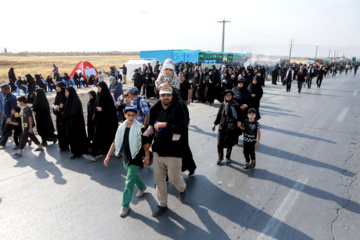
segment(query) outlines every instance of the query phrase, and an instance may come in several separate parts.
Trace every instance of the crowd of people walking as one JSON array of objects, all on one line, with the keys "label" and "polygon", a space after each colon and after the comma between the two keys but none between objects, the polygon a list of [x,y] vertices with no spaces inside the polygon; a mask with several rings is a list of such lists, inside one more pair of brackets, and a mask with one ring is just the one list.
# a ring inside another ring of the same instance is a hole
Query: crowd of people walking
[{"label": "crowd of people walking", "polygon": [[[5,147],[12,132],[15,144],[13,156],[20,158],[27,143],[29,147],[33,143],[38,146],[34,151],[43,151],[49,142],[58,143],[60,152],[71,151],[72,155],[69,159],[85,158],[95,162],[100,156],[105,156],[104,165],[107,166],[113,153],[122,158],[127,175],[120,216],[124,217],[129,213],[131,197],[136,184],[138,190],[137,197],[142,197],[147,187],[138,174],[140,168],[153,164],[158,203],[152,214],[155,218],[167,210],[167,181],[170,180],[178,191],[180,201],[184,201],[186,194],[186,185],[182,177],[182,171],[189,171],[189,177],[194,176],[196,167],[190,147],[188,129],[190,121],[188,106],[191,102],[195,102],[213,105],[215,100],[221,103],[211,129],[215,131],[218,125],[218,136],[217,147],[218,155],[216,163],[221,166],[226,148],[225,163],[231,163],[232,148],[239,142],[239,136],[243,135],[244,169],[256,168],[255,150],[260,144],[261,133],[259,120],[261,119],[260,106],[266,79],[271,76],[274,86],[280,82],[286,87],[286,91],[290,93],[292,81],[297,80],[299,94],[304,84],[311,89],[312,78],[317,78],[317,86],[319,90],[325,76],[352,72],[357,73],[358,64],[349,64],[335,63],[306,65],[302,64],[281,65],[277,64],[270,73],[266,67],[258,65],[245,67],[242,63],[223,63],[219,69],[213,65],[210,69],[202,68],[201,64],[189,63],[174,63],[170,58],[163,63],[157,62],[155,66],[147,65],[135,70],[132,77],[133,85],[124,94],[123,87],[127,79],[127,69],[125,65],[121,66],[122,74],[112,65],[108,74],[108,83],[104,83],[103,74],[86,79],[82,76],[77,76],[75,83],[83,81],[83,86],[96,85],[96,91],[88,91],[87,118],[84,118],[83,106],[76,90],[76,86],[71,86],[60,79],[58,68],[54,65],[54,76],[48,76],[45,81],[40,74],[36,74],[34,79],[30,74],[26,74],[26,83],[21,77],[16,78],[13,67],[9,72],[9,84],[1,85],[0,103],[3,116],[0,146]],[[46,95],[47,89],[56,91],[56,96],[51,107]],[[28,93],[27,97],[23,96],[15,97],[16,87]],[[151,107],[147,99],[159,99]],[[37,138],[34,131],[35,126],[41,142]],[[55,128],[53,123],[51,113],[55,118]]]}]

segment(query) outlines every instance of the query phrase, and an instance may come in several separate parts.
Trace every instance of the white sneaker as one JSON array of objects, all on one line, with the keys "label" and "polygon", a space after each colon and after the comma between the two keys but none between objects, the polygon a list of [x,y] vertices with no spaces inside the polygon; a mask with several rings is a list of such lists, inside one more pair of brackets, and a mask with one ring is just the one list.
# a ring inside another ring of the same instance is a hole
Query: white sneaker
[{"label": "white sneaker", "polygon": [[141,198],[144,194],[147,188],[146,186],[144,190],[139,190],[136,195],[137,198]]},{"label": "white sneaker", "polygon": [[89,154],[84,154],[83,157],[88,160],[95,162],[96,160],[97,159],[93,156]]},{"label": "white sneaker", "polygon": [[120,215],[120,217],[124,217],[128,215],[130,208],[130,207],[125,208],[127,207],[122,207],[119,213]]},{"label": "white sneaker", "polygon": [[22,156],[22,152],[19,151],[12,154],[12,155],[17,157],[21,157]]}]

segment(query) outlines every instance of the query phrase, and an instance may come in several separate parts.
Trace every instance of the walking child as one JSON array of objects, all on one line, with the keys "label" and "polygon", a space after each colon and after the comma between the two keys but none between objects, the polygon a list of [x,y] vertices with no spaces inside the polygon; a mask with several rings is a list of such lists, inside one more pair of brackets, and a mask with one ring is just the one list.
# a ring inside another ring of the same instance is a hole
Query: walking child
[{"label": "walking child", "polygon": [[141,198],[144,194],[147,187],[141,179],[138,173],[140,166],[147,166],[149,163],[149,158],[145,158],[145,162],[142,162],[142,130],[143,126],[136,120],[137,112],[137,106],[128,106],[124,108],[124,112],[126,119],[119,127],[117,130],[115,138],[104,161],[104,164],[107,168],[110,157],[115,149],[115,154],[119,154],[121,148],[123,147],[123,163],[124,167],[127,172],[125,187],[123,194],[122,208],[119,213],[121,217],[125,217],[129,213],[130,207],[129,207],[135,184],[139,190],[135,197]]},{"label": "walking child", "polygon": [[27,106],[27,101],[25,96],[20,96],[17,100],[20,106],[24,108],[23,113],[23,133],[21,137],[20,142],[19,151],[12,154],[15,156],[20,157],[21,157],[23,151],[28,139],[29,136],[33,142],[38,146],[35,150],[36,151],[43,151],[43,147],[41,146],[39,141],[35,135],[33,129],[35,125],[32,113],[30,107]]},{"label": "walking child", "polygon": [[[244,142],[243,151],[246,162],[244,166],[243,167],[244,169],[255,168],[256,165],[255,148],[258,148],[261,136],[260,125],[255,119],[256,117],[256,111],[253,107],[248,110],[248,119],[245,119],[243,123],[238,125],[244,133]],[[249,166],[250,160],[251,158],[251,163]]]},{"label": "walking child", "polygon": [[19,114],[20,114],[21,108],[17,106],[16,106],[11,109],[11,117],[8,121],[7,124],[9,124],[13,125],[14,134],[13,136],[15,144],[16,145],[15,148],[12,149],[15,150],[19,149],[19,138],[20,138],[22,134],[22,130],[21,117]]}]

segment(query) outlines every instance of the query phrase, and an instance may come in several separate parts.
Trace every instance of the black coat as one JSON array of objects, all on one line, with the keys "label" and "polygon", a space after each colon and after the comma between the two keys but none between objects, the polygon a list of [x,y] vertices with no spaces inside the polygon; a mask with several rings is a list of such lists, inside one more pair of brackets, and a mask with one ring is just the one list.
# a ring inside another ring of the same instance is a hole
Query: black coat
[{"label": "black coat", "polygon": [[54,127],[50,113],[50,108],[49,103],[46,97],[45,92],[44,90],[40,88],[39,90],[39,88],[34,91],[36,91],[36,95],[33,106],[33,110],[35,113],[35,117],[38,135],[39,134],[43,140],[53,141],[56,136],[54,133]]},{"label": "black coat", "polygon": [[[237,122],[240,120],[241,112],[239,106],[236,101],[232,99],[232,100],[227,103],[225,101],[221,104],[214,122],[215,125],[219,125],[218,132],[218,144],[226,148],[231,147],[237,143],[240,130],[237,126]],[[232,124],[235,124],[235,129],[230,129],[228,128],[229,124],[227,123],[232,122]],[[226,111],[226,107],[228,104],[227,113]],[[233,113],[237,114],[235,115],[235,117]]]},{"label": "black coat", "polygon": [[[95,103],[95,110],[92,118],[94,123],[95,129],[91,152],[93,156],[106,154],[114,140],[116,132],[118,126],[118,122],[115,108],[112,96],[105,82],[101,82],[97,85],[101,87],[101,92],[98,92],[96,98]],[[101,107],[103,111],[97,111],[96,107]]]},{"label": "black coat", "polygon": [[83,113],[82,104],[77,94],[75,89],[72,87],[65,88],[69,91],[69,96],[66,100],[66,102],[62,116],[64,118],[65,126],[65,137],[67,141],[70,145],[71,151],[73,155],[79,157],[83,154],[88,153],[88,149],[89,143],[86,134],[84,117]]}]

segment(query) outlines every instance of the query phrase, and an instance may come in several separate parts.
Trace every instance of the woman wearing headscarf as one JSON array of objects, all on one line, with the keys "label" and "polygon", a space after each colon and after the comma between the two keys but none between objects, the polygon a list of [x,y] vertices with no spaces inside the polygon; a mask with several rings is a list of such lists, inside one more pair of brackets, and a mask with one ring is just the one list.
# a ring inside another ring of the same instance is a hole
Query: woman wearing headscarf
[{"label": "woman wearing headscarf", "polygon": [[252,83],[250,84],[249,89],[250,92],[252,97],[252,107],[256,109],[257,112],[256,117],[255,119],[258,120],[261,118],[259,110],[260,105],[260,101],[263,95],[263,90],[261,84],[259,84],[259,78],[258,76],[254,78]]},{"label": "woman wearing headscarf", "polygon": [[43,89],[46,93],[47,91],[47,86],[45,82],[41,79],[41,75],[39,74],[35,74],[35,80],[36,78],[35,84],[37,87]]},{"label": "woman wearing headscarf", "polygon": [[155,76],[153,72],[148,68],[145,78],[146,94],[146,98],[150,99],[148,98],[154,97],[155,78]]},{"label": "woman wearing headscarf", "polygon": [[11,92],[16,92],[17,89],[15,85],[16,79],[15,73],[14,72],[14,68],[10,68],[9,72],[8,73],[9,80],[9,84],[11,88]]},{"label": "woman wearing headscarf", "polygon": [[46,80],[46,82],[51,92],[54,90],[52,89],[56,89],[56,86],[53,80],[51,75],[49,75]]},{"label": "woman wearing headscarf", "polygon": [[94,134],[95,129],[93,120],[93,116],[95,112],[95,108],[96,92],[94,91],[90,91],[89,93],[88,91],[89,100],[87,104],[87,130],[89,142],[90,142],[93,140]]},{"label": "woman wearing headscarf", "polygon": [[58,82],[56,86],[56,92],[57,92],[54,103],[53,112],[56,116],[56,125],[58,136],[58,142],[60,150],[61,151],[65,151],[69,150],[69,144],[65,136],[65,121],[62,117],[62,114],[65,106],[66,100],[65,92],[66,84],[63,82]]},{"label": "woman wearing headscarf", "polygon": [[199,100],[200,96],[199,83],[200,85],[200,75],[198,71],[195,71],[194,76],[192,82],[192,103],[195,100]]},{"label": "woman wearing headscarf", "polygon": [[227,148],[226,155],[226,163],[231,163],[230,156],[231,158],[232,147],[237,143],[238,139],[238,126],[240,115],[241,115],[239,106],[233,97],[234,93],[231,89],[225,90],[225,95],[224,102],[221,103],[217,116],[212,127],[212,131],[215,131],[216,125],[219,125],[218,134],[218,142],[217,146],[218,152],[218,157],[217,164],[220,165],[223,158],[224,153],[223,152],[224,148]]},{"label": "woman wearing headscarf", "polygon": [[75,72],[73,78],[75,84],[77,88],[80,88],[80,83],[79,76],[77,72]]},{"label": "woman wearing headscarf", "polygon": [[92,161],[96,160],[96,156],[102,155],[106,155],[106,154],[112,143],[115,136],[118,125],[118,122],[114,102],[110,92],[105,82],[101,82],[97,84],[98,92],[96,96],[95,103],[95,110],[93,116],[93,118],[95,129],[93,140],[91,147],[91,155],[86,155],[85,158]]},{"label": "woman wearing headscarf", "polygon": [[83,112],[82,104],[77,94],[75,89],[72,87],[67,87],[65,90],[66,101],[63,113],[62,114],[65,124],[65,139],[69,144],[73,155],[70,159],[80,158],[84,154],[88,153],[88,149],[89,143],[86,134],[84,117]]},{"label": "woman wearing headscarf", "polygon": [[64,73],[63,81],[64,79],[65,81],[66,86],[72,85],[72,82],[71,84],[70,79],[67,73]]},{"label": "woman wearing headscarf", "polygon": [[213,104],[216,96],[216,91],[217,85],[218,83],[216,82],[215,75],[212,69],[209,71],[209,75],[206,78],[206,83],[205,93],[206,103],[209,103],[210,107]]},{"label": "woman wearing headscarf", "polygon": [[25,80],[21,80],[23,79],[19,76],[18,75],[18,79],[16,83],[17,83],[17,87],[23,91],[24,93],[25,95],[27,90],[27,89],[25,85],[26,85],[26,81]]},{"label": "woman wearing headscarf", "polygon": [[28,92],[27,103],[34,103],[34,94],[35,84],[35,80],[30,74],[26,74],[28,75],[25,75],[28,87]]},{"label": "woman wearing headscarf", "polygon": [[54,133],[54,128],[50,113],[50,108],[49,103],[46,97],[45,92],[43,89],[39,88],[34,91],[35,97],[34,103],[32,107],[32,109],[34,112],[36,123],[37,131],[40,136],[42,140],[41,146],[47,146],[47,141],[53,141],[55,144],[57,140],[57,136]]},{"label": "woman wearing headscarf", "polygon": [[251,106],[252,108],[252,98],[251,94],[248,89],[244,87],[245,79],[241,77],[240,77],[237,82],[237,86],[235,86],[232,90],[234,94],[233,97],[234,99],[238,104],[240,108],[240,112],[239,121],[243,122],[247,117],[247,111]]}]

